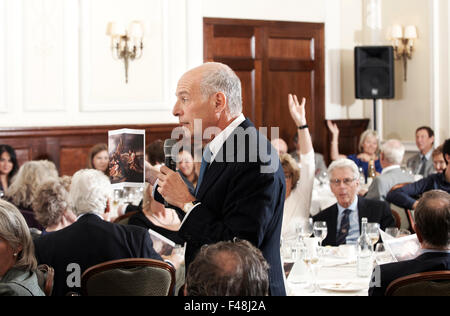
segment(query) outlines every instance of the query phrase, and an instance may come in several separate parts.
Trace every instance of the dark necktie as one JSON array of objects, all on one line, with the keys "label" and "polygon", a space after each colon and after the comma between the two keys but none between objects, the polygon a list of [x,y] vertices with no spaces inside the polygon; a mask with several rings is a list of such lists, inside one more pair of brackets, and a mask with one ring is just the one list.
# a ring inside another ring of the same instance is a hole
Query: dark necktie
[{"label": "dark necktie", "polygon": [[419,172],[419,174],[424,176],[425,175],[425,171],[427,160],[425,156],[423,156],[421,160],[421,166]]},{"label": "dark necktie", "polygon": [[340,229],[337,235],[336,242],[337,246],[341,245],[342,244],[346,244],[346,238],[348,234],[350,228],[349,217],[351,210],[347,209],[345,210],[344,211],[344,215],[341,221]]},{"label": "dark necktie", "polygon": [[197,182],[197,185],[195,191],[195,196],[197,196],[198,191],[204,178],[206,172],[210,161],[211,159],[211,151],[210,151],[208,146],[206,146],[204,150],[204,154],[202,156],[202,160],[199,174],[199,178]]}]

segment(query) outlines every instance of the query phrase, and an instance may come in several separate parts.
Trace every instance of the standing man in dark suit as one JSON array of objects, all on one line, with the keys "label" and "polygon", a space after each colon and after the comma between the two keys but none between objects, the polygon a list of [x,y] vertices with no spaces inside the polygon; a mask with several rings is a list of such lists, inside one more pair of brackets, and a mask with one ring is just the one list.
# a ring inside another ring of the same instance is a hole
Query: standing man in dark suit
[{"label": "standing man in dark suit", "polygon": [[[136,226],[126,226],[107,222],[103,220],[103,216],[107,201],[112,191],[110,181],[101,171],[91,169],[77,171],[73,176],[69,196],[69,202],[73,211],[78,217],[76,222],[61,230],[43,236],[35,241],[35,252],[39,264],[47,264],[54,268],[55,272],[53,296],[63,296],[70,292],[79,292],[81,274],[90,267],[107,261],[126,258],[146,258],[162,260],[159,254],[155,251],[147,230]],[[177,256],[171,256],[171,262],[178,266],[181,260],[177,259]]]},{"label": "standing man in dark suit", "polygon": [[159,170],[157,190],[167,202],[184,210],[186,215],[178,233],[188,242],[185,257],[186,271],[202,245],[231,240],[236,237],[247,240],[260,249],[270,266],[269,277],[271,295],[285,295],[280,254],[280,239],[285,192],[285,182],[283,170],[276,152],[268,140],[257,131],[254,126],[242,113],[241,82],[234,72],[226,65],[218,63],[206,63],[185,73],[178,82],[176,93],[178,99],[173,109],[173,113],[194,138],[200,138],[205,146],[201,169],[195,195],[191,195],[179,174],[164,166]]},{"label": "standing man in dark suit", "polygon": [[450,270],[450,194],[440,190],[433,190],[425,193],[419,201],[415,211],[415,230],[419,241],[421,245],[421,250],[418,257],[414,259],[405,261],[381,265],[375,269],[372,275],[371,287],[369,289],[369,296],[384,296],[387,288],[391,282],[398,278],[417,273],[433,271]]},{"label": "standing man in dark suit", "polygon": [[357,166],[352,160],[346,159],[340,159],[331,163],[328,169],[330,181],[330,187],[338,202],[313,217],[313,221],[325,221],[327,224],[327,235],[322,244],[325,245],[337,246],[341,244],[355,244],[360,234],[360,224],[363,217],[367,218],[369,222],[375,222],[380,224],[380,228],[384,230],[387,227],[391,227],[395,226],[395,222],[388,204],[385,202],[366,199],[357,195],[359,188],[359,171]]}]

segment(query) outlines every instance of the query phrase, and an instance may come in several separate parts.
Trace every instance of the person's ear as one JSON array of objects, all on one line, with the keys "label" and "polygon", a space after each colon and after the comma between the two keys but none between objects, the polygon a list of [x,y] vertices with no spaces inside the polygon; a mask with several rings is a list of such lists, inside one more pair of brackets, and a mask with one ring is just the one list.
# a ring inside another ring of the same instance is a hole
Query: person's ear
[{"label": "person's ear", "polygon": [[226,108],[227,104],[227,98],[223,92],[218,92],[214,94],[213,99],[214,104],[216,112],[221,112]]}]

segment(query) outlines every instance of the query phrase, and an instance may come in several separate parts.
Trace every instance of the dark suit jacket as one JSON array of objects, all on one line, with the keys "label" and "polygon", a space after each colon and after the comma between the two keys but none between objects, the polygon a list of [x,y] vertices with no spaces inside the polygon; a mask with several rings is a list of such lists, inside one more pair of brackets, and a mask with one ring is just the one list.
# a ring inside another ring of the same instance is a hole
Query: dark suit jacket
[{"label": "dark suit jacket", "polygon": [[[436,253],[425,253],[414,259],[405,261],[381,265],[376,268],[372,276],[372,285],[369,289],[369,296],[384,296],[387,288],[391,282],[398,278],[417,273],[433,271],[448,270],[450,269],[450,254],[442,252]],[[379,273],[379,276],[374,274]],[[377,281],[379,281],[378,286]]]},{"label": "dark suit jacket", "polygon": [[155,251],[147,230],[136,226],[127,226],[111,223],[104,221],[96,215],[92,214],[86,214],[73,224],[59,231],[47,234],[36,240],[35,245],[36,256],[39,264],[47,264],[51,266],[55,269],[55,277],[53,295],[60,296],[64,295],[70,291],[79,292],[79,287],[69,288],[66,281],[69,276],[72,281],[74,270],[67,271],[68,265],[72,263],[77,263],[80,267],[80,277],[83,272],[90,267],[106,261],[127,258],[148,258],[162,260],[160,256]]},{"label": "dark suit jacket", "polygon": [[[358,196],[358,211],[359,223],[361,223],[361,219],[365,216],[368,220],[368,222],[375,222],[380,224],[380,228],[383,230],[387,227],[395,227],[395,221],[388,203],[380,201],[372,200]],[[327,224],[327,236],[323,241],[322,245],[327,245],[336,246],[337,228],[338,208],[336,203],[313,217],[313,221],[325,221]]]},{"label": "dark suit jacket", "polygon": [[[201,204],[196,206],[187,217],[178,234],[188,242],[185,254],[186,270],[202,245],[231,240],[236,237],[247,240],[260,249],[269,266],[270,295],[286,295],[283,278],[280,254],[280,239],[285,193],[285,182],[283,170],[277,154],[266,138],[258,133],[251,122],[247,119],[241,124],[227,140],[206,172],[196,197]],[[249,140],[243,144],[233,140],[237,133],[245,129]],[[257,148],[262,148],[262,151],[271,155],[261,155]]]}]

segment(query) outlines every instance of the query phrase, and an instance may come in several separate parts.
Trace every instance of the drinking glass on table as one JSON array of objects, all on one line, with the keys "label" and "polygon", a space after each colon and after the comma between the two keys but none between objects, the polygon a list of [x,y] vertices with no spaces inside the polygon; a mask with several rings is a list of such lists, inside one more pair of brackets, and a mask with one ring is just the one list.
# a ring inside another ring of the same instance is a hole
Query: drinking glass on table
[{"label": "drinking glass on table", "polygon": [[374,249],[374,245],[378,242],[380,236],[379,231],[379,227],[380,227],[378,223],[368,223],[367,226],[367,232],[372,243],[372,249]]},{"label": "drinking glass on table", "polygon": [[400,229],[398,233],[397,237],[403,237],[411,235],[411,232],[407,229]]},{"label": "drinking glass on table", "polygon": [[312,244],[310,243],[304,247],[302,250],[302,259],[311,273],[312,279],[311,284],[312,292],[316,291],[318,287],[317,282],[317,277],[320,266],[319,261],[320,261],[318,253],[318,248],[317,244]]},{"label": "drinking glass on table", "polygon": [[385,233],[395,238],[397,237],[399,230],[397,227],[389,227],[385,229]]},{"label": "drinking glass on table", "polygon": [[375,252],[375,260],[378,265],[393,262],[393,260],[391,254],[388,252],[383,243],[379,243],[376,245]]},{"label": "drinking glass on table", "polygon": [[319,240],[320,247],[322,247],[322,241],[326,238],[327,234],[327,226],[325,221],[316,221],[318,222],[314,222],[313,228],[314,236],[320,239]]},{"label": "drinking glass on table", "polygon": [[306,221],[306,219],[300,222],[296,229],[296,233],[298,234],[300,240],[304,245],[304,238],[307,238],[311,236],[313,232],[313,223],[312,218],[308,218]]}]

